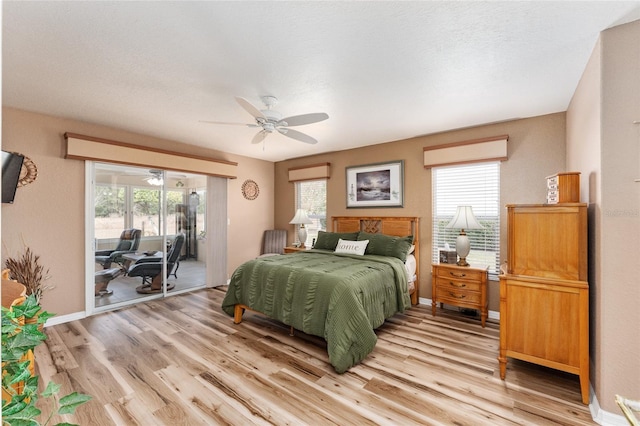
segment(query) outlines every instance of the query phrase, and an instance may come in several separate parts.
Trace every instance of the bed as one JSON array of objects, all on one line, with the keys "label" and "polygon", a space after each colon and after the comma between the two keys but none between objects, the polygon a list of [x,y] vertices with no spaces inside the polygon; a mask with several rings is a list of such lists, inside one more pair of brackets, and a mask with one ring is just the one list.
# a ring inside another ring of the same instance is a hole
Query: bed
[{"label": "bed", "polygon": [[336,372],[343,373],[364,359],[373,349],[377,340],[375,329],[382,325],[386,319],[409,308],[412,302],[417,303],[419,278],[418,263],[415,259],[419,259],[419,238],[418,217],[358,217],[336,216],[331,219],[331,232],[320,233],[313,249],[290,254],[253,259],[239,266],[232,276],[221,308],[228,314],[234,316],[234,323],[240,323],[245,310],[255,311],[306,333],[322,337],[326,340],[329,360]]}]

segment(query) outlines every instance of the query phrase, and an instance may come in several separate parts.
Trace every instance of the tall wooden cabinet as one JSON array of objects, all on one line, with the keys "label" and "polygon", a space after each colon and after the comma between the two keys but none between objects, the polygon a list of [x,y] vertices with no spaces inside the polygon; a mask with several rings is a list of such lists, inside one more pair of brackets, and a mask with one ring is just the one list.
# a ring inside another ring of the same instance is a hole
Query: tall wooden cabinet
[{"label": "tall wooden cabinet", "polygon": [[508,254],[506,270],[500,276],[500,342],[499,359],[501,379],[505,378],[507,357],[514,358],[579,375],[583,403],[589,404],[589,321],[587,269],[587,205],[579,203],[565,203],[552,205],[507,205],[508,219]]}]

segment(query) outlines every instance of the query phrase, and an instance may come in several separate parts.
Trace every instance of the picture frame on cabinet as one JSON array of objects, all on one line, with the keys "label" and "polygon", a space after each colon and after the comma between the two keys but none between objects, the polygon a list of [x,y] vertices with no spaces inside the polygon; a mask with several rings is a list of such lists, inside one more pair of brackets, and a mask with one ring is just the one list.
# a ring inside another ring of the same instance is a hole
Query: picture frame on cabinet
[{"label": "picture frame on cabinet", "polygon": [[392,162],[378,163],[348,167],[346,169],[346,208],[393,207],[403,207],[404,196],[404,159]]}]

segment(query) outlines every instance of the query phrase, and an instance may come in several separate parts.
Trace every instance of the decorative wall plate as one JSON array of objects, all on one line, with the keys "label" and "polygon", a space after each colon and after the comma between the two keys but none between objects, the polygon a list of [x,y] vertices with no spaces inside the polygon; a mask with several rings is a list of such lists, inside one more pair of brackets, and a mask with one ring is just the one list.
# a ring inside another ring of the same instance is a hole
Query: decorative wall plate
[{"label": "decorative wall plate", "polygon": [[259,194],[259,189],[258,185],[255,181],[251,180],[245,180],[245,181],[242,185],[242,193],[244,197],[248,200],[253,200],[257,198]]},{"label": "decorative wall plate", "polygon": [[21,187],[26,185],[35,181],[37,177],[37,168],[34,162],[28,157],[21,154],[19,154],[24,156],[24,159],[20,174],[19,180],[17,186],[17,187]]}]

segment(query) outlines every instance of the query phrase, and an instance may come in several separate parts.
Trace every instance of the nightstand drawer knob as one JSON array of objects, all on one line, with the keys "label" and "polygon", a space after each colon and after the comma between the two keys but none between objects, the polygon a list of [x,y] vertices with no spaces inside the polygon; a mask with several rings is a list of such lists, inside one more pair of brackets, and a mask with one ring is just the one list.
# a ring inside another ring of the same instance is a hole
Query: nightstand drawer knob
[{"label": "nightstand drawer knob", "polygon": [[450,275],[454,276],[455,277],[462,278],[466,276],[466,273],[462,273],[458,274],[451,271],[450,270]]},{"label": "nightstand drawer knob", "polygon": [[463,295],[455,294],[451,292],[449,292],[449,295],[452,297],[460,299],[464,299],[466,296],[467,295]]},{"label": "nightstand drawer knob", "polygon": [[450,281],[449,283],[450,285],[458,288],[462,288],[466,287],[466,284],[457,284],[454,282]]}]

